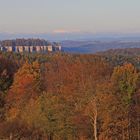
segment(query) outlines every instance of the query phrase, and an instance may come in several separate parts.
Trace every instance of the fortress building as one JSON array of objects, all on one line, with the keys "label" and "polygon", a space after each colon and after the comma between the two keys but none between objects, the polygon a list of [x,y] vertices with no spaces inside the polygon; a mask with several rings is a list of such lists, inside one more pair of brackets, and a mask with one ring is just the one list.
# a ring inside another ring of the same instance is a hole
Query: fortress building
[{"label": "fortress building", "polygon": [[62,49],[61,45],[55,42],[51,43],[47,41],[38,39],[17,39],[15,40],[6,40],[0,41],[0,51],[11,52],[22,53],[26,52],[31,53],[40,53],[55,52],[62,51]]}]

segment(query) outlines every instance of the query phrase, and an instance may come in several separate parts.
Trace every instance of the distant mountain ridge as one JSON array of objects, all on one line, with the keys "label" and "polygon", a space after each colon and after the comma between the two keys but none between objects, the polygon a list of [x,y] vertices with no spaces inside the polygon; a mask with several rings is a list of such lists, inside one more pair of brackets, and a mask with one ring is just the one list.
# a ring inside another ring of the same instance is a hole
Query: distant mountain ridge
[{"label": "distant mountain ridge", "polygon": [[64,41],[62,42],[61,43],[63,48],[65,52],[78,53],[96,53],[102,51],[106,51],[112,49],[116,49],[131,48],[140,48],[140,41]]},{"label": "distant mountain ridge", "polygon": [[125,34],[101,33],[97,34],[85,32],[78,32],[74,33],[70,32],[72,33],[33,33],[29,34],[23,33],[0,33],[0,40],[10,39],[21,38],[26,38],[24,39],[31,38],[35,38],[33,39],[41,38],[46,40],[46,39],[52,42],[60,42],[62,47],[65,52],[72,53],[94,53],[102,51],[111,50],[109,49],[128,48],[139,48],[140,46],[140,35],[139,33],[133,34]]},{"label": "distant mountain ridge", "polygon": [[4,32],[0,32],[0,40],[10,39],[21,38],[38,38],[47,39],[53,41],[73,40],[76,41],[85,41],[89,40],[96,41],[96,40],[103,41],[112,41],[119,40],[140,41],[140,33],[98,33],[86,32],[82,32],[78,31],[80,32],[73,32],[59,33],[55,32],[39,33],[16,33]]}]

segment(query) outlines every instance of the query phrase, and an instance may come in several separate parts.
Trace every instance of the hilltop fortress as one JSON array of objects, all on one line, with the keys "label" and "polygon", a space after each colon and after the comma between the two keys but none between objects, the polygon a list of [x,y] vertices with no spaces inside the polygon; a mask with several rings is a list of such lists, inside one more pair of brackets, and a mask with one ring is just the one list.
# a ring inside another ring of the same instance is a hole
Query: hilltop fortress
[{"label": "hilltop fortress", "polygon": [[37,39],[18,39],[14,40],[6,40],[0,41],[0,51],[9,52],[24,53],[24,52],[33,53],[41,53],[54,52],[61,51],[62,49],[61,45],[60,44],[55,42],[51,43],[45,40]]}]

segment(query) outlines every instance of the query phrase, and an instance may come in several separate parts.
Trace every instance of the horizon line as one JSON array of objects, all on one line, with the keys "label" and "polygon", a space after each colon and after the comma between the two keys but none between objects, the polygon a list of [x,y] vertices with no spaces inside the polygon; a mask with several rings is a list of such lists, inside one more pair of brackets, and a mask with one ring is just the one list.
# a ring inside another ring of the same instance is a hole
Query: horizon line
[{"label": "horizon line", "polygon": [[51,32],[14,32],[8,31],[10,32],[6,31],[0,31],[0,34],[4,34],[15,35],[21,34],[26,35],[35,35],[42,34],[46,35],[44,34],[48,35],[46,34],[50,35],[49,34],[53,35],[66,34],[88,34],[96,35],[100,34],[98,35],[103,34],[107,35],[105,34],[119,35],[128,35],[133,34],[131,35],[140,34],[140,32],[96,32],[82,31],[70,31],[72,32],[68,31],[58,31],[60,30],[56,31],[58,30]]}]

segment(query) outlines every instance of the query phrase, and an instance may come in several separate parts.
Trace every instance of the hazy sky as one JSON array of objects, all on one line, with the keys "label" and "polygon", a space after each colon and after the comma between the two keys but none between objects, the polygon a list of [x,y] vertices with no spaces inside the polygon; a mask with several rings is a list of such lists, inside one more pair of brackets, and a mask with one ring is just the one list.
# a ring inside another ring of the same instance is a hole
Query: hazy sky
[{"label": "hazy sky", "polygon": [[26,33],[33,33],[64,32],[91,32],[95,33],[102,32],[124,32],[122,33],[134,32],[132,33],[139,32],[140,34],[140,0],[0,0],[0,32],[9,32],[13,33],[17,32]]}]

